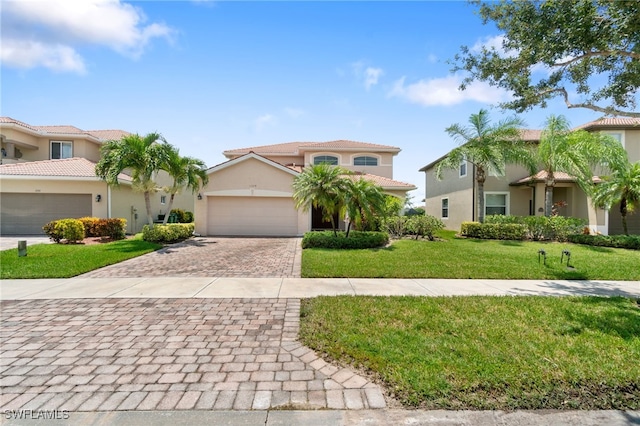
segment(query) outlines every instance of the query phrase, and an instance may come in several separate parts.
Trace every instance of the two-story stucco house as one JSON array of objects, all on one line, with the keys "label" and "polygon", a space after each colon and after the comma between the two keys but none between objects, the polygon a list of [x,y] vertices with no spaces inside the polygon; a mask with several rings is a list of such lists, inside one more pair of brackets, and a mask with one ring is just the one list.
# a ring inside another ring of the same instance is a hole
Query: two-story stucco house
[{"label": "two-story stucco house", "polygon": [[[475,180],[475,171],[472,164],[464,161],[457,170],[445,171],[442,181],[435,178],[435,166],[444,156],[419,169],[425,173],[426,183],[425,212],[442,219],[448,229],[459,230],[462,222],[476,220],[476,208],[477,186]],[[526,215],[544,215],[544,171],[530,177],[524,168],[512,165],[507,167],[505,176],[488,176],[484,185],[485,215],[498,214],[524,216]],[[567,205],[559,208],[559,214],[586,219],[592,232],[599,232],[603,234],[622,234],[622,227],[618,204],[609,211],[594,208],[586,195],[575,183],[571,177],[564,173],[555,173],[556,185],[553,192],[553,202]],[[603,118],[582,125],[575,128],[595,132],[604,132],[616,138],[625,148],[632,163],[640,160],[640,118]],[[627,216],[629,233],[640,234],[640,213]],[[540,139],[541,130],[525,130],[522,135],[523,139],[534,143]]]},{"label": "two-story stucco house", "polygon": [[401,151],[397,147],[344,140],[326,142],[294,142],[230,150],[223,153],[229,160],[208,170],[209,184],[201,190],[202,199],[195,201],[196,232],[204,235],[299,236],[312,229],[328,228],[328,224],[323,222],[318,211],[305,212],[296,210],[294,206],[292,183],[305,166],[326,162],[357,173],[381,186],[385,193],[404,199],[409,191],[417,188],[413,185],[393,180],[393,158]]},{"label": "two-story stucco house", "polygon": [[[71,126],[35,126],[7,117],[0,117],[0,143],[1,147],[0,166],[0,235],[28,235],[43,234],[42,226],[52,220],[63,218],[77,218],[87,216],[107,218],[123,218],[127,220],[127,233],[138,233],[147,222],[143,195],[131,189],[131,176],[121,173],[119,187],[111,188],[95,175],[95,164],[100,160],[100,147],[105,140],[117,140],[130,133],[120,130],[101,130],[87,131]],[[154,215],[165,214],[168,195],[161,190],[152,197],[152,211]],[[173,207],[193,211],[195,197],[189,192],[175,196]],[[166,174],[160,174],[157,181],[160,186],[168,186],[171,182]]]}]

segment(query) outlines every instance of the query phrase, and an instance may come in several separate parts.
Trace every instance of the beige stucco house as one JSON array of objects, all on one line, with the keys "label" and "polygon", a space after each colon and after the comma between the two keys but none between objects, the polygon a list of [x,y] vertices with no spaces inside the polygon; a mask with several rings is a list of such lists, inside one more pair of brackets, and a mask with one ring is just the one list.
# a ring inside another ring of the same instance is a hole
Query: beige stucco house
[{"label": "beige stucco house", "polygon": [[[426,213],[442,219],[448,229],[459,230],[462,222],[477,220],[475,204],[477,190],[474,176],[475,172],[471,163],[463,162],[457,170],[445,171],[442,181],[435,178],[435,166],[444,156],[419,169],[425,173],[426,185],[425,207]],[[488,176],[484,185],[485,197],[485,214],[526,215],[544,215],[544,171],[530,177],[524,168],[512,165],[507,167],[505,176]],[[553,192],[553,203],[564,202],[567,206],[559,208],[559,214],[586,219],[592,232],[599,232],[603,234],[622,234],[622,227],[618,204],[609,211],[594,208],[585,193],[576,185],[571,177],[563,173],[555,173],[556,185]],[[607,133],[617,139],[626,148],[630,162],[640,161],[640,118],[602,118],[577,127],[589,131]],[[640,213],[627,216],[629,233],[640,234]],[[539,141],[541,130],[524,130],[522,139],[533,142]]]},{"label": "beige stucco house", "polygon": [[312,229],[321,229],[329,226],[316,211],[305,212],[296,210],[294,206],[292,183],[305,166],[327,162],[358,173],[382,187],[385,193],[404,199],[409,191],[417,188],[413,185],[393,180],[393,159],[401,150],[396,147],[344,140],[325,142],[294,142],[230,150],[223,153],[229,160],[208,169],[209,183],[201,191],[195,206],[196,232],[203,235],[288,236],[299,236]]},{"label": "beige stucco house", "polygon": [[[119,187],[111,188],[95,175],[95,164],[100,160],[100,146],[105,140],[119,139],[129,133],[121,130],[103,130],[87,131],[71,126],[35,126],[7,117],[0,117],[0,235],[22,235],[43,234],[42,226],[52,220],[63,218],[77,218],[87,216],[106,218],[123,218],[127,220],[127,233],[138,233],[147,222],[143,195],[131,189],[131,177],[124,173],[119,176]],[[169,195],[161,191],[152,196],[152,211],[154,215],[165,214]],[[195,196],[189,192],[175,196],[173,207],[193,211]],[[158,176],[157,183],[161,186],[169,186],[170,180],[165,173]]]}]

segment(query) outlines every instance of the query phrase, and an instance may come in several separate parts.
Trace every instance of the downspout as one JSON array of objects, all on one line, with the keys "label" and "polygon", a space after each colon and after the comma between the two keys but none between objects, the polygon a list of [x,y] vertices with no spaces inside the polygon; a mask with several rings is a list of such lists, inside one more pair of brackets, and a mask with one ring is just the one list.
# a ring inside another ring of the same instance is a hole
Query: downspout
[{"label": "downspout", "polygon": [[111,189],[110,185],[107,184],[107,205],[108,207],[107,218],[112,218],[112,214],[111,195]]}]

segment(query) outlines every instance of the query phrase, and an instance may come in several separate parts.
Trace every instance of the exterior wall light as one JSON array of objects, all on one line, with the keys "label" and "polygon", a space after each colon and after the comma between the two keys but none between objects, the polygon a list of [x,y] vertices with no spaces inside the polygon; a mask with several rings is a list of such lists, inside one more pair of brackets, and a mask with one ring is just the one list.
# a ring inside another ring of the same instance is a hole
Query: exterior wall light
[{"label": "exterior wall light", "polygon": [[202,194],[200,192],[197,196],[198,201],[199,200],[202,200],[203,198]]},{"label": "exterior wall light", "polygon": [[100,202],[102,197],[101,196],[99,193],[97,196],[96,194],[95,200],[96,202]]}]

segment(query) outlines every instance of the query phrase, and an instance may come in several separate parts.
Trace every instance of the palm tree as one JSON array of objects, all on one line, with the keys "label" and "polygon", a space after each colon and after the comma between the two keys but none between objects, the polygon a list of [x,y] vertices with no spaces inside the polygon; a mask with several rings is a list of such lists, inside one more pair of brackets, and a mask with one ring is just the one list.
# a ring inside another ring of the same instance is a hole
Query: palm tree
[{"label": "palm tree", "polygon": [[610,175],[602,177],[602,181],[595,186],[592,201],[595,206],[603,207],[609,210],[613,204],[620,203],[620,210],[623,228],[625,235],[629,235],[627,224],[627,214],[633,213],[635,209],[640,203],[640,162],[633,163],[627,162],[625,166],[621,167],[615,167]]},{"label": "palm tree", "polygon": [[111,186],[119,186],[118,175],[127,169],[131,171],[133,189],[143,193],[145,202],[148,223],[152,228],[153,224],[150,196],[160,189],[154,181],[158,172],[166,161],[169,145],[159,133],[150,133],[143,137],[137,134],[126,135],[119,140],[111,140],[104,143],[101,148],[101,158],[95,168],[97,176],[104,180]]},{"label": "palm tree", "polygon": [[348,238],[352,222],[358,230],[362,228],[363,224],[372,223],[377,215],[383,214],[386,206],[386,199],[381,187],[361,177],[358,179],[348,179],[347,184],[347,191],[345,195],[344,210],[349,220],[346,233],[346,237]]},{"label": "palm tree", "polygon": [[199,190],[201,183],[204,187],[208,182],[208,176],[205,169],[206,165],[203,161],[192,157],[181,157],[177,148],[169,145],[166,162],[162,167],[170,176],[173,180],[173,184],[169,187],[163,188],[170,196],[166,214],[163,221],[163,225],[167,223],[171,211],[175,196],[178,193],[185,187],[189,189],[195,194]]},{"label": "palm tree", "polygon": [[337,235],[337,225],[333,216],[340,211],[343,204],[347,186],[347,180],[342,176],[347,172],[342,168],[325,163],[322,163],[305,168],[302,173],[295,178],[293,184],[294,193],[293,197],[296,203],[296,209],[302,208],[304,212],[313,207],[322,209],[323,220],[331,222],[334,235]]},{"label": "palm tree", "polygon": [[534,156],[535,162],[543,167],[545,183],[545,215],[550,217],[553,205],[553,190],[555,186],[555,172],[564,172],[573,178],[578,186],[589,195],[593,188],[593,177],[597,166],[606,168],[622,164],[626,157],[626,153],[619,142],[609,136],[599,133],[593,133],[583,130],[571,131],[569,121],[563,116],[551,115],[547,120]]},{"label": "palm tree", "polygon": [[499,175],[504,175],[507,163],[527,165],[531,170],[531,151],[520,138],[521,134],[520,128],[525,124],[517,117],[507,118],[494,125],[490,124],[489,115],[486,110],[481,109],[478,114],[472,114],[469,119],[470,125],[465,127],[458,124],[452,125],[446,129],[447,133],[459,143],[458,147],[454,149],[436,165],[435,174],[437,179],[441,179],[444,169],[458,169],[462,163],[468,162],[475,166],[475,180],[477,184],[477,216],[480,223],[484,222],[485,211],[484,204],[484,184],[486,180],[487,173],[494,172]]}]

